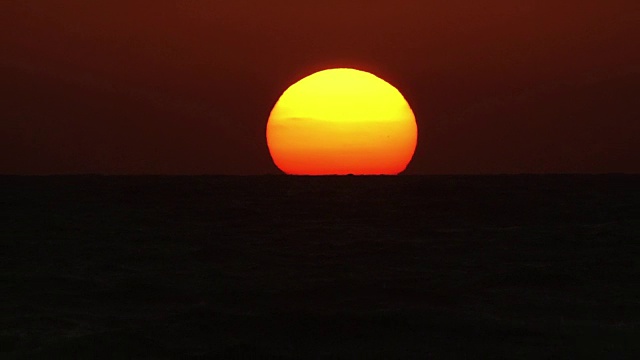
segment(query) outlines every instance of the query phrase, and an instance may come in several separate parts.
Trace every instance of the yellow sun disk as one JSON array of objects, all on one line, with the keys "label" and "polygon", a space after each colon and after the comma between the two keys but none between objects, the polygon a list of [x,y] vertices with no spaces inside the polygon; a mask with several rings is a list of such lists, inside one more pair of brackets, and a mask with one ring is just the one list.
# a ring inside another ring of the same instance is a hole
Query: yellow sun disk
[{"label": "yellow sun disk", "polygon": [[407,102],[397,89],[372,74],[352,69],[332,69],[316,73],[299,81],[286,90],[272,110],[267,127],[267,142],[275,164],[287,174],[396,174],[404,170],[414,153],[417,137],[417,129],[414,116]]}]

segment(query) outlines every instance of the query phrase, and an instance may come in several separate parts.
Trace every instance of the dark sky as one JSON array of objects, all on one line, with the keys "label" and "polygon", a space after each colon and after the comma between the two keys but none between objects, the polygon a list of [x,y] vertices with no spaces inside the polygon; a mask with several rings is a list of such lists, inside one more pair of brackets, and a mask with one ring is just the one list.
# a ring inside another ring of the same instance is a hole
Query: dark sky
[{"label": "dark sky", "polygon": [[158,1],[8,1],[0,4],[0,122],[0,174],[94,173],[115,174],[252,174],[279,173],[270,158],[265,139],[266,118],[279,95],[294,81],[326,67],[353,67],[372,72],[395,85],[406,96],[419,121],[418,149],[406,173],[421,174],[463,173],[640,172],[640,4],[639,0],[471,1],[332,0]]}]

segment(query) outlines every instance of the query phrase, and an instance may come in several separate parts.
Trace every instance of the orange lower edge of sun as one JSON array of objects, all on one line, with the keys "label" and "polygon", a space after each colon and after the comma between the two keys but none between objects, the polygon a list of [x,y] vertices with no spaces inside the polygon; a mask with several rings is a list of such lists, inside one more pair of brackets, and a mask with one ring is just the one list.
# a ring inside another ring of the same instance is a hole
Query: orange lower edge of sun
[{"label": "orange lower edge of sun", "polygon": [[271,156],[276,166],[286,174],[297,175],[394,175],[404,171],[413,156],[417,142],[417,127],[415,117],[408,103],[397,89],[385,81],[368,72],[352,69],[339,68],[320,71],[306,77],[292,85],[283,93],[272,110],[267,124],[266,137]]}]

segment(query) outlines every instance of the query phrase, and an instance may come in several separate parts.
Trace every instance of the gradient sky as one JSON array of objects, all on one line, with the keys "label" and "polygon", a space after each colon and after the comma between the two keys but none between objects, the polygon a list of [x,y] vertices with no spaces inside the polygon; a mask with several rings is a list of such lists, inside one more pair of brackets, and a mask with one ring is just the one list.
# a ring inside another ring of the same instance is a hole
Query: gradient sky
[{"label": "gradient sky", "polygon": [[305,76],[328,67],[354,67],[371,72],[395,85],[412,105],[419,125],[418,148],[406,174],[456,174],[573,172],[640,172],[640,1],[567,0],[409,1],[393,0],[255,1],[150,1],[5,1],[0,3],[0,79],[3,99],[0,108],[0,174],[98,173],[109,174],[249,174],[279,173],[269,156],[265,135],[266,120],[279,95],[290,85]]}]

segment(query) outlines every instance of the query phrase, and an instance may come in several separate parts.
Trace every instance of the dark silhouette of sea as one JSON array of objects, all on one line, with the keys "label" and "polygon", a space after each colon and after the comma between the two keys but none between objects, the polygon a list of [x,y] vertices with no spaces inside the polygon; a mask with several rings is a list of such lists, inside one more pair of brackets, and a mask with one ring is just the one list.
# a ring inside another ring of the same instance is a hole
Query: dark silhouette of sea
[{"label": "dark silhouette of sea", "polygon": [[91,176],[0,177],[0,358],[156,359],[295,358],[445,358],[639,358],[640,349],[640,175],[525,175],[521,176],[386,176],[304,177],[276,176],[125,177]]}]

